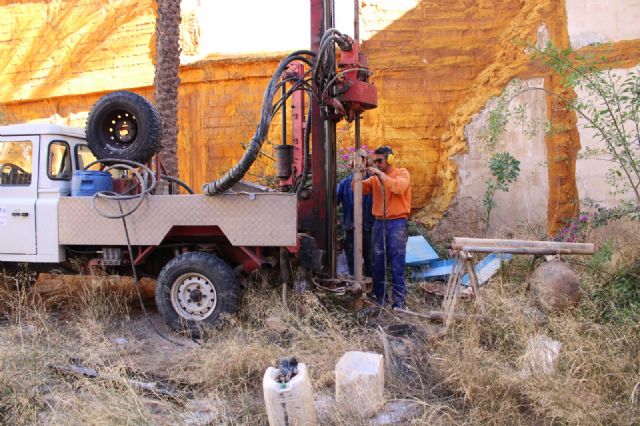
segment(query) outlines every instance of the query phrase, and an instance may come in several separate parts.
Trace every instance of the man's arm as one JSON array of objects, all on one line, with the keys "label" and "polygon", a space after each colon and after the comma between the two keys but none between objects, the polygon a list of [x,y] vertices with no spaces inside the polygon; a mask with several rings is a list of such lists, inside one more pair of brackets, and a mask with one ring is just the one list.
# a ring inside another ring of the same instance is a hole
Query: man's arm
[{"label": "man's arm", "polygon": [[399,195],[404,193],[408,189],[410,185],[410,177],[409,172],[405,169],[398,169],[398,175],[394,178],[389,177],[386,184],[390,186],[391,192]]},{"label": "man's arm", "polygon": [[[364,195],[368,195],[372,193],[372,181],[373,177],[370,177],[370,178],[362,180],[362,194]],[[354,183],[352,179],[352,188],[354,187]]]},{"label": "man's arm", "polygon": [[370,168],[370,172],[380,177],[385,188],[389,188],[391,192],[399,195],[405,192],[408,188],[410,184],[410,179],[408,171],[405,169],[398,169],[398,173],[396,177],[392,178],[385,173],[375,168]]}]

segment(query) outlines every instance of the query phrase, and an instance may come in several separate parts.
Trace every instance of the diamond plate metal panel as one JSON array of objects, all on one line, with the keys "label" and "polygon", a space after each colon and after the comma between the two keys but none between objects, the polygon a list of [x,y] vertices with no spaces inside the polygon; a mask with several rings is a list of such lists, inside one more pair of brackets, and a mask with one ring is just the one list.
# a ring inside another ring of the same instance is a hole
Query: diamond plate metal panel
[{"label": "diamond plate metal panel", "polygon": [[[138,210],[126,218],[132,245],[159,245],[173,226],[219,226],[232,244],[236,246],[291,246],[296,244],[297,222],[297,207],[295,195],[276,193],[256,194],[225,194],[213,197],[201,195],[155,195],[146,197]],[[126,239],[121,219],[108,219],[100,216],[92,206],[92,197],[62,197],[59,204],[59,233],[61,245],[126,245]],[[119,213],[118,202],[110,200],[96,199],[96,205],[102,212],[112,215]],[[136,200],[122,201],[123,210],[127,211],[135,204]]]}]

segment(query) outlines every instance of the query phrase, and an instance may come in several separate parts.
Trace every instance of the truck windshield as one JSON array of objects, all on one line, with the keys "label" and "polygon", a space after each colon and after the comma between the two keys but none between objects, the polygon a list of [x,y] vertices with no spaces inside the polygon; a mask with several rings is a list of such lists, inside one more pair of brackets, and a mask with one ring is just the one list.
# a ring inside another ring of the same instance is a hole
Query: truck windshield
[{"label": "truck windshield", "polygon": [[32,143],[29,141],[0,141],[0,185],[5,186],[11,185],[28,186],[31,184],[32,174]]}]

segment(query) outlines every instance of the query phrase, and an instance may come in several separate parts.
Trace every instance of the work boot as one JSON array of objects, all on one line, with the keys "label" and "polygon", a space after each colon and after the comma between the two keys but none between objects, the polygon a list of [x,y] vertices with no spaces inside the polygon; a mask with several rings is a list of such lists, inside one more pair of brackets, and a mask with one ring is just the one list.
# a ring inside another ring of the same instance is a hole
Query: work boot
[{"label": "work boot", "polygon": [[406,303],[403,301],[394,301],[392,305],[392,308],[395,309],[400,309],[405,310],[406,308]]}]

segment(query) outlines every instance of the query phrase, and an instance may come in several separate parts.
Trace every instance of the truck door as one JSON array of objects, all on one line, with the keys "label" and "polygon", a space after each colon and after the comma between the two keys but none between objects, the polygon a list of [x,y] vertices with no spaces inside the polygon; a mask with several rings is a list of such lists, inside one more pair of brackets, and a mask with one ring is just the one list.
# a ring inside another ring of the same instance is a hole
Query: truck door
[{"label": "truck door", "polygon": [[37,197],[39,136],[5,136],[0,138],[0,253],[7,254],[36,254],[36,230],[35,205]]}]

